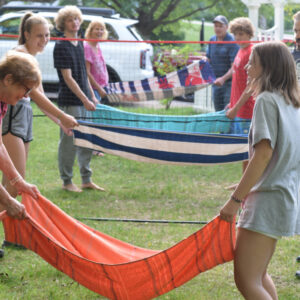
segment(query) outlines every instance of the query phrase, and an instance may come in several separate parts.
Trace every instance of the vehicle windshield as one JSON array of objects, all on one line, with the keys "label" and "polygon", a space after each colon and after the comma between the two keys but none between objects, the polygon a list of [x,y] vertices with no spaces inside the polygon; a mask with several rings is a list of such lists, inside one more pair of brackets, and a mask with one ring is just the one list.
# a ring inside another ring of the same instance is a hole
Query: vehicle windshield
[{"label": "vehicle windshield", "polygon": [[126,27],[128,28],[128,29],[138,41],[142,41],[143,40],[137,29],[134,25]]}]

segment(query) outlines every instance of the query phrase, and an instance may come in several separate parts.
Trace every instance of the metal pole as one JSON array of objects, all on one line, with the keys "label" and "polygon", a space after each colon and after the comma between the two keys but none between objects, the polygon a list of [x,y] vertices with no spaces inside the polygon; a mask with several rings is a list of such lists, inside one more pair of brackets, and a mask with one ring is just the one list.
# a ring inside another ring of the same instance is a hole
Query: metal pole
[{"label": "metal pole", "polygon": [[[201,22],[202,21],[201,25],[200,34],[200,41],[203,42],[204,40],[204,23],[205,19],[203,18],[202,18]],[[201,51],[203,51],[204,45],[202,44],[200,44]]]}]

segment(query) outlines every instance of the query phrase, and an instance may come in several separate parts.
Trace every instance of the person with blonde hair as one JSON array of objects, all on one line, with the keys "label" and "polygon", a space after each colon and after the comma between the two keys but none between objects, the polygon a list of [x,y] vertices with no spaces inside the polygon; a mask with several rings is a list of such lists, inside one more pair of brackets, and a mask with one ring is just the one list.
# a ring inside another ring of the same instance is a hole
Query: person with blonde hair
[{"label": "person with blonde hair", "polygon": [[99,18],[99,20],[95,20],[90,23],[86,30],[85,37],[88,40],[84,42],[85,61],[86,63],[87,73],[95,94],[99,101],[106,96],[106,91],[102,88],[108,85],[109,77],[106,65],[102,53],[100,46],[99,40],[107,40],[108,34],[104,21]]},{"label": "person with blonde hair", "polygon": [[[41,82],[41,77],[37,62],[33,57],[28,54],[22,53],[15,51],[10,51],[0,60],[0,125],[1,123],[0,132],[2,133],[2,120],[7,110],[7,106],[10,105],[15,106],[19,100],[28,95],[30,91],[38,87]],[[27,193],[36,198],[39,192],[36,186],[26,182],[14,165],[10,157],[2,140],[2,134],[0,136],[0,168],[3,173],[11,185],[16,189],[18,193]],[[25,207],[7,192],[7,191],[0,183],[0,212],[6,210],[8,215],[18,219],[22,219],[26,217]]]},{"label": "person with blonde hair", "polygon": [[300,128],[300,93],[293,56],[286,45],[280,42],[266,42],[258,44],[253,47],[247,69],[249,83],[256,99],[249,135],[249,163],[239,183],[229,199],[220,211],[220,216],[224,221],[232,222],[242,203],[242,211],[239,217],[237,239],[234,254],[234,275],[236,284],[245,299],[265,300],[278,299],[274,283],[268,272],[268,266],[275,251],[277,240],[284,236],[300,235],[300,200],[299,196],[300,178],[300,140],[299,136]]},{"label": "person with blonde hair", "polygon": [[[74,117],[66,114],[55,106],[45,95],[41,82],[39,86],[31,90],[15,106],[9,105],[7,113],[4,118],[2,128],[3,142],[15,166],[23,178],[25,178],[26,168],[26,163],[29,151],[29,145],[33,138],[32,133],[32,127],[33,117],[32,108],[30,102],[31,99],[38,105],[40,109],[54,121],[67,131],[78,124]],[[19,37],[19,45],[14,49],[17,51],[27,53],[34,56],[38,53],[43,51],[50,38],[49,22],[41,16],[36,15],[31,12],[27,12],[23,17],[20,24]],[[11,182],[4,174],[2,182],[10,194],[14,197],[17,195],[17,189],[9,183]]]},{"label": "person with blonde hair", "polygon": [[[240,17],[232,20],[229,25],[230,32],[233,33],[235,39],[240,47],[240,48],[234,60],[231,70],[227,76],[232,76],[232,85],[230,101],[227,107],[226,116],[234,121],[231,124],[231,133],[236,134],[248,134],[249,122],[251,121],[254,107],[254,99],[247,85],[248,76],[245,68],[249,60],[253,45],[250,41],[254,34],[254,27],[249,18],[244,17]],[[242,162],[242,172],[246,169],[248,162],[247,160]],[[235,189],[236,183],[226,188],[229,189]]]},{"label": "person with blonde hair", "polygon": [[[82,17],[80,9],[75,6],[66,6],[58,11],[55,21],[57,29],[63,32],[65,38],[71,39],[69,40],[62,40],[56,41],[54,49],[54,66],[57,70],[59,81],[59,85],[58,106],[65,112],[79,118],[84,119],[89,117],[89,111],[95,110],[98,102],[88,79],[85,62],[83,43],[77,40],[79,31],[82,21]],[[58,157],[60,176],[63,182],[63,189],[74,192],[82,192],[82,189],[92,189],[103,191],[105,190],[91,181],[92,172],[90,168],[90,163],[92,155],[92,150],[85,148],[73,145],[73,137],[67,135],[61,129],[60,134],[60,139],[58,153]],[[77,155],[82,183],[80,188],[72,182],[73,172],[73,166]]]},{"label": "person with blonde hair", "polygon": [[[234,61],[232,69],[232,88],[230,100],[226,114],[228,118],[233,119],[237,117],[244,119],[251,119],[253,111],[254,104],[254,100],[246,87],[247,85],[247,73],[244,67],[247,65],[252,49],[253,44],[250,41],[254,34],[254,27],[251,22],[249,18],[242,17],[234,19],[230,22],[229,27],[230,32],[234,35],[235,39],[239,45],[240,49],[237,54]],[[234,133],[244,133],[242,129],[234,128]]]}]

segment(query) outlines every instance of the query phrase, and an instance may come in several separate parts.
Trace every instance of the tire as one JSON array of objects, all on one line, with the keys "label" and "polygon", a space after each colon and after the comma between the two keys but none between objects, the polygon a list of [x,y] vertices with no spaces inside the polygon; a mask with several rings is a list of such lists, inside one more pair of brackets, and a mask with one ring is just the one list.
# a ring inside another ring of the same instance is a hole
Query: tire
[{"label": "tire", "polygon": [[107,64],[107,69],[109,77],[109,82],[120,82],[121,80],[121,79],[117,72],[112,68],[108,65]]}]

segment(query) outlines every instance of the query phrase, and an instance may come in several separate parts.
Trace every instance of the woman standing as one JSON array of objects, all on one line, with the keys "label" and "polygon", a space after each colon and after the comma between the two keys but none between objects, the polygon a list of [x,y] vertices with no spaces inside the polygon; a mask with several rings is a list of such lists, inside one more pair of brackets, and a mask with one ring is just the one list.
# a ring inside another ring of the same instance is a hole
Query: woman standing
[{"label": "woman standing", "polygon": [[91,22],[86,30],[85,38],[89,39],[93,39],[93,41],[89,40],[84,42],[84,47],[86,67],[89,80],[94,90],[95,95],[99,101],[105,97],[106,93],[103,87],[107,85],[109,78],[107,69],[102,53],[99,42],[99,40],[106,40],[108,35],[105,24],[101,19]]},{"label": "woman standing", "polygon": [[[68,132],[78,124],[74,117],[66,114],[55,106],[45,95],[43,89],[41,82],[39,86],[32,89],[28,89],[21,101],[14,106],[9,105],[7,113],[4,118],[2,130],[3,142],[15,166],[23,178],[25,178],[26,163],[29,150],[29,144],[32,139],[32,109],[30,103],[30,98],[38,105],[40,109],[50,117],[54,122],[58,124]],[[19,45],[14,49],[17,51],[27,53],[34,56],[38,53],[43,51],[50,38],[49,22],[45,19],[30,12],[25,14],[21,21],[20,28]],[[11,195],[15,197],[17,193],[16,187],[12,186],[8,178],[4,174],[3,179],[3,184]]]}]

